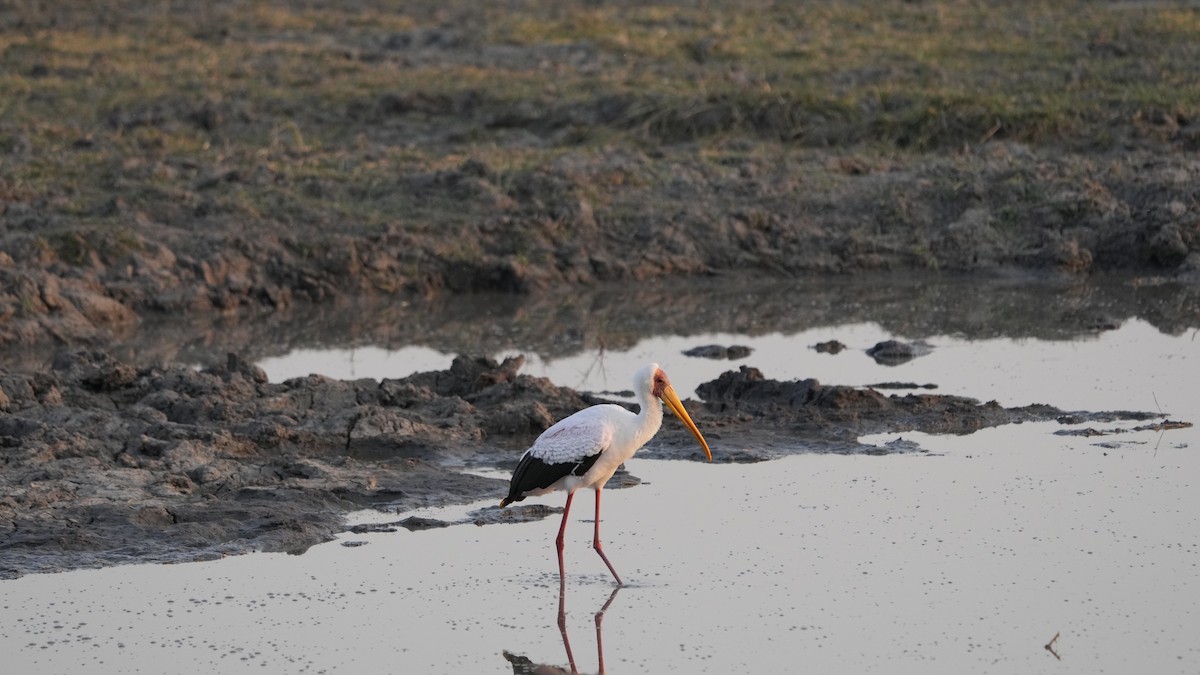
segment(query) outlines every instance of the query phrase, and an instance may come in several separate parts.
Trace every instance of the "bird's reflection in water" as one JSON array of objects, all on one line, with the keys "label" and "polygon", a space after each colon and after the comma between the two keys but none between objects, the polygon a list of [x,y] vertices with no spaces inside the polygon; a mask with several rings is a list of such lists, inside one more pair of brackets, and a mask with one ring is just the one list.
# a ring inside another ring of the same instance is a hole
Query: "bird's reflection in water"
[{"label": "bird's reflection in water", "polygon": [[[514,675],[555,675],[564,674],[578,675],[579,671],[573,654],[567,630],[565,603],[565,584],[560,589],[557,622],[570,668],[532,662],[529,658],[504,651],[503,655],[512,665]],[[603,617],[616,598],[621,586],[614,588],[605,602],[594,616],[596,635],[598,674],[605,675],[602,629]]]}]

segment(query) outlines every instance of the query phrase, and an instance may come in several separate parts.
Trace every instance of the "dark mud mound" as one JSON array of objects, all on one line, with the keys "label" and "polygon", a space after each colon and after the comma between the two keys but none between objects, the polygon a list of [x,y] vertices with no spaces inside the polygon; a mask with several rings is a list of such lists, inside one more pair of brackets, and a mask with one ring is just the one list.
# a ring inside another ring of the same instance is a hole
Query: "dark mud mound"
[{"label": "dark mud mound", "polygon": [[908,430],[936,433],[964,434],[1003,424],[1056,419],[1080,422],[1095,419],[1144,419],[1154,416],[1149,413],[1066,413],[1052,406],[1039,404],[1007,409],[994,401],[983,403],[967,397],[925,394],[885,395],[874,389],[822,384],[814,379],[783,381],[769,379],[757,368],[742,366],[736,371],[729,371],[696,389],[705,406],[694,418],[711,436],[719,436],[722,457],[746,461],[800,452],[878,453],[878,449],[857,443],[859,435]]},{"label": "dark mud mound", "polygon": [[742,345],[735,345],[727,346],[714,344],[695,347],[684,351],[683,354],[690,357],[711,359],[716,360],[739,360],[748,357],[753,352],[752,348]]},{"label": "dark mud mound", "polygon": [[341,517],[346,511],[372,506],[402,509],[476,499],[503,492],[502,482],[445,470],[444,465],[476,461],[503,461],[556,419],[588,404],[576,394],[541,379],[516,375],[521,361],[459,358],[448,372],[418,374],[401,380],[337,381],[315,375],[271,384],[260,369],[232,354],[224,365],[199,371],[184,366],[135,368],[102,352],[75,351],[58,355],[50,371],[26,376],[0,372],[0,525],[0,576],[121,562],[195,560],[250,550],[301,551],[343,529]]},{"label": "dark mud mound", "polygon": [[866,350],[866,354],[882,365],[891,366],[900,365],[920,356],[926,355],[932,350],[931,346],[922,341],[911,343],[894,340],[885,340]]}]

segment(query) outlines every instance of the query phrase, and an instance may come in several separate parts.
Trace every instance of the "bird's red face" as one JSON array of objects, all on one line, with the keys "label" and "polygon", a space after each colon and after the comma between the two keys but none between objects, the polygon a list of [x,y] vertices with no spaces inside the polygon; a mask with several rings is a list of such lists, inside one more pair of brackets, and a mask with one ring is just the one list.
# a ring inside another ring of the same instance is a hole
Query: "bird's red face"
[{"label": "bird's red face", "polygon": [[661,399],[666,388],[671,386],[668,377],[662,369],[656,369],[653,379],[652,395]]}]

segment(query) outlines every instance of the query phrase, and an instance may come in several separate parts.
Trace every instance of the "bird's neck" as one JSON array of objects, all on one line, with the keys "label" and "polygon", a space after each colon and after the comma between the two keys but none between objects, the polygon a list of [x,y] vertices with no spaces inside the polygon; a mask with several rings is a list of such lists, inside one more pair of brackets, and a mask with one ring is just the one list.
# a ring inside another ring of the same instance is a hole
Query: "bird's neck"
[{"label": "bird's neck", "polygon": [[639,397],[641,409],[638,415],[637,440],[636,446],[640,447],[654,436],[661,427],[664,415],[661,401],[653,395],[644,395]]}]

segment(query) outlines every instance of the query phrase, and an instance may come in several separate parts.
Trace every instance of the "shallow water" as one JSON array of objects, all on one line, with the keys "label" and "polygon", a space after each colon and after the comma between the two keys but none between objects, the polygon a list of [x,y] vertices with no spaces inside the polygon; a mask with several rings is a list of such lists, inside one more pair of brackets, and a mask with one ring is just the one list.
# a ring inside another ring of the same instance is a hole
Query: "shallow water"
[{"label": "shallow water", "polygon": [[[1200,663],[1199,518],[1195,496],[1200,464],[1194,449],[1169,440],[1154,451],[1154,434],[1138,434],[1142,444],[1115,451],[1094,447],[1091,439],[1052,436],[1053,423],[989,430],[964,438],[918,438],[930,456],[800,456],[747,466],[633,460],[631,469],[646,481],[638,488],[611,492],[605,501],[605,549],[631,585],[619,591],[603,620],[603,647],[608,672],[726,672],[730,670],[940,672],[1194,672]],[[534,523],[343,536],[363,546],[322,545],[301,556],[262,554],[177,566],[140,566],[33,576],[0,584],[0,643],[12,672],[193,672],[218,666],[224,672],[510,672],[503,649],[541,663],[568,664],[556,623],[558,590],[552,543],[554,518]],[[589,500],[580,499],[568,536],[567,633],[581,671],[596,669],[594,614],[611,594],[607,571],[589,548]],[[1042,647],[1056,635],[1060,661]],[[423,513],[453,519],[466,508]]]},{"label": "shallow water", "polygon": [[[879,456],[801,455],[747,466],[633,459],[628,468],[643,484],[604,493],[604,547],[629,585],[612,597],[611,579],[590,546],[591,495],[577,499],[568,533],[566,623],[573,658],[584,673],[598,670],[596,613],[611,598],[602,625],[604,663],[609,673],[724,672],[733,670],[910,672],[1193,673],[1200,669],[1200,434],[1196,430],[1128,431],[1139,423],[1091,424],[1105,436],[1061,436],[1062,424],[1052,422],[1001,427],[961,437],[900,433],[865,439],[878,445],[900,438],[917,441],[926,453]],[[569,661],[557,623],[558,583],[552,542],[558,523],[555,516],[540,522],[345,536],[301,555],[263,554],[175,566],[135,566],[31,576],[0,582],[0,647],[6,672],[189,673],[218,667],[224,672],[513,672],[503,651],[562,667]],[[646,336],[621,345],[539,357],[530,350],[526,370],[584,390],[622,390],[635,366],[655,358],[667,368],[681,393],[737,364],[754,365],[773,378],[810,377],[842,385],[904,380],[1007,405],[1042,402],[1068,409],[1158,409],[1174,418],[1196,422],[1195,382],[1200,381],[1200,346],[1193,332],[1163,333],[1147,320],[1129,319],[1116,329],[1056,339],[968,335],[946,327],[901,335],[931,343],[932,353],[897,367],[878,366],[862,350],[899,333],[873,321],[773,330]],[[451,352],[416,344],[293,355],[261,362],[273,379],[317,370],[336,377],[392,377],[448,365]],[[685,358],[680,351],[707,342],[751,345],[754,355],[736,363]],[[490,502],[416,514],[456,521]],[[808,348],[826,339],[839,339],[851,348],[833,357]],[[363,513],[356,520],[396,520],[396,514]],[[531,500],[560,506],[560,495]]]},{"label": "shallow water", "polygon": [[[1044,402],[1066,410],[1128,409],[1171,412],[1184,409],[1191,396],[1190,376],[1200,377],[1200,343],[1193,335],[1166,336],[1142,320],[1132,320],[1114,330],[1087,335],[1070,341],[1023,338],[966,339],[948,335],[932,335],[919,339],[932,347],[928,354],[895,366],[877,364],[865,351],[880,341],[897,337],[877,324],[869,323],[823,327],[790,334],[776,333],[754,336],[723,333],[649,337],[626,350],[595,350],[551,360],[528,354],[523,373],[547,377],[559,384],[585,391],[613,393],[629,389],[632,372],[649,361],[657,361],[666,369],[680,395],[694,396],[695,387],[741,365],[757,367],[768,377],[781,380],[813,377],[825,383],[860,386],[889,382],[937,385],[936,393],[963,395],[1013,406]],[[392,350],[364,347],[337,349],[303,349],[259,362],[273,382],[314,373],[341,379],[402,377],[413,372],[447,369],[455,356],[425,346]],[[682,351],[705,344],[744,345],[755,350],[749,357],[733,361],[685,357]],[[815,352],[811,345],[837,339],[849,348],[836,355]],[[496,358],[522,353],[515,349],[495,353]]]}]

